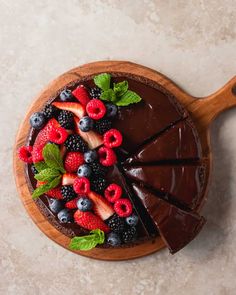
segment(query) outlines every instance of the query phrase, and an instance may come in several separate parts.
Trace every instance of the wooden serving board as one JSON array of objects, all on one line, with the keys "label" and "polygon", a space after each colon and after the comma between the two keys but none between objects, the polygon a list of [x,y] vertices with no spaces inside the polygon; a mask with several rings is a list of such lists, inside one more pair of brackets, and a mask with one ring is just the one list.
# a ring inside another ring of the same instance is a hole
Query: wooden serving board
[{"label": "wooden serving board", "polygon": [[[26,143],[30,127],[29,120],[30,115],[42,108],[49,98],[54,96],[57,92],[68,84],[78,81],[86,77],[95,75],[104,72],[122,73],[145,77],[157,83],[163,88],[172,93],[178,100],[189,112],[191,117],[195,124],[198,131],[202,147],[204,159],[207,165],[207,171],[206,175],[208,185],[211,169],[212,158],[210,146],[209,127],[211,123],[221,112],[230,108],[236,105],[236,76],[217,92],[207,97],[201,98],[197,98],[190,95],[185,92],[169,79],[160,73],[146,67],[126,61],[103,61],[86,64],[69,71],[57,78],[48,85],[43,92],[38,95],[28,111],[19,129],[13,153],[14,163],[14,169],[16,184],[22,201],[29,215],[40,229],[44,233],[51,239],[60,245],[67,249],[71,239],[64,235],[49,223],[41,213],[32,199],[26,180],[25,173],[25,164],[18,159],[17,154],[17,149]],[[88,251],[74,251],[75,253],[92,258],[104,260],[124,260],[141,257],[155,252],[165,247],[163,242],[160,237],[155,238],[138,245],[127,248],[108,249],[98,248]],[[208,186],[205,189],[205,196],[202,203],[198,209],[199,212],[206,198]]]}]

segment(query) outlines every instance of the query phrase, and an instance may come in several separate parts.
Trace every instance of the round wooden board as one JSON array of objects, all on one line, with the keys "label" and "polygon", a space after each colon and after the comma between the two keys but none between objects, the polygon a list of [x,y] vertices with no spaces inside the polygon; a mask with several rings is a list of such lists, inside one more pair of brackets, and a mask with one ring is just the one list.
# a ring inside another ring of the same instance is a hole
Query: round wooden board
[{"label": "round wooden board", "polygon": [[[26,180],[25,173],[25,164],[20,161],[17,156],[17,149],[26,143],[30,127],[29,122],[29,118],[32,113],[42,108],[49,98],[54,96],[60,89],[64,88],[67,84],[79,81],[89,76],[93,76],[99,73],[108,72],[130,74],[145,77],[159,84],[160,86],[174,94],[181,104],[185,106],[188,110],[197,127],[202,145],[203,153],[207,166],[207,177],[209,179],[211,163],[211,158],[208,127],[217,114],[226,109],[235,105],[234,96],[231,91],[236,82],[236,78],[232,79],[226,86],[214,94],[206,98],[197,100],[197,99],[189,95],[182,90],[170,80],[163,75],[151,69],[130,62],[120,61],[103,61],[99,62],[91,63],[76,68],[69,71],[57,78],[48,85],[43,92],[40,93],[29,109],[19,129],[13,151],[14,171],[17,188],[24,206],[30,216],[38,227],[51,239],[60,245],[69,250],[68,246],[71,239],[64,235],[49,223],[41,213],[32,199]],[[72,251],[78,254],[92,258],[104,260],[126,260],[141,257],[155,252],[165,247],[163,240],[159,237],[128,248],[107,249],[101,248],[95,248],[89,251]],[[227,100],[219,101],[220,94],[221,95],[227,96]],[[205,194],[208,191],[206,187]]]}]

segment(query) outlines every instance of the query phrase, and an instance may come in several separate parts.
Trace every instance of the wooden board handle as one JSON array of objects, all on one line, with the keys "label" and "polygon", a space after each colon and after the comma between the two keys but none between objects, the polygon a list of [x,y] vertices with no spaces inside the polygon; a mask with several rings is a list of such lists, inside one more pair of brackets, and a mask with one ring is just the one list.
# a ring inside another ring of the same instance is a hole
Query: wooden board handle
[{"label": "wooden board handle", "polygon": [[222,112],[235,106],[236,106],[236,76],[234,76],[229,82],[216,92],[206,97],[195,99],[188,107],[192,117],[200,123],[202,128],[208,128],[212,121]]}]

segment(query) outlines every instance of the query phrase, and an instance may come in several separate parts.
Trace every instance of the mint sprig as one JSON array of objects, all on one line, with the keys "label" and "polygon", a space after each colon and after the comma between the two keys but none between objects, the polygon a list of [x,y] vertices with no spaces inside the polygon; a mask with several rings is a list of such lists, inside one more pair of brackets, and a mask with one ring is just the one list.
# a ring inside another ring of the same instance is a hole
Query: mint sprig
[{"label": "mint sprig", "polygon": [[40,181],[50,181],[60,175],[60,171],[56,169],[50,168],[45,168],[47,169],[42,170],[37,174],[33,177],[37,180]]},{"label": "mint sprig", "polygon": [[43,149],[43,155],[45,162],[46,163],[48,167],[60,170],[63,174],[64,173],[66,172],[63,165],[63,161],[60,152],[59,147],[55,144],[47,144]]},{"label": "mint sprig", "polygon": [[103,244],[105,240],[105,236],[104,232],[99,229],[97,229],[90,231],[90,234],[88,235],[79,237],[77,236],[71,239],[69,246],[70,249],[75,250],[81,250],[86,251],[90,250],[95,247],[99,244]]},{"label": "mint sprig", "polygon": [[111,75],[107,73],[103,73],[98,75],[94,77],[94,82],[102,91],[100,98],[100,99],[105,101],[109,101],[117,105],[118,106],[127,106],[127,105],[136,103],[140,102],[142,98],[135,92],[130,90],[128,90],[129,84],[128,86],[128,81],[124,81],[117,83],[113,83],[113,88],[110,87]]},{"label": "mint sprig", "polygon": [[33,195],[32,193],[32,198],[35,200],[36,199],[43,194],[52,189],[58,186],[60,182],[62,176],[60,174],[59,176],[53,179],[49,182],[40,186],[34,190]]}]

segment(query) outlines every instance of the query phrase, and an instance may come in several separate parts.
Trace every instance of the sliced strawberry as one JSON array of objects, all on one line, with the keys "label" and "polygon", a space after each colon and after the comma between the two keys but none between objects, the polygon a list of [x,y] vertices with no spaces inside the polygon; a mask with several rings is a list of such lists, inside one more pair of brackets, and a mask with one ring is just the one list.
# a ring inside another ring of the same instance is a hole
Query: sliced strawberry
[{"label": "sliced strawberry", "polygon": [[65,155],[67,151],[66,147],[63,145],[61,145],[60,148],[60,153],[62,158],[64,158]]},{"label": "sliced strawberry", "polygon": [[88,212],[83,212],[79,210],[77,210],[74,215],[74,219],[77,224],[84,228],[88,230],[92,230],[99,229],[107,233],[110,231],[110,228],[97,216],[91,212],[87,211]]},{"label": "sliced strawberry", "polygon": [[64,175],[63,173],[62,180],[62,185],[73,185],[74,181],[77,177],[77,175],[75,174],[69,173],[65,173]]},{"label": "sliced strawberry", "polygon": [[76,117],[74,117],[75,123],[75,129],[76,133],[80,135],[83,139],[83,140],[87,142],[90,149],[94,149],[102,145],[103,143],[103,139],[102,135],[99,134],[94,131],[92,131],[84,132],[79,129],[79,119]]},{"label": "sliced strawberry", "polygon": [[80,196],[76,197],[75,199],[69,200],[71,201],[66,202],[65,207],[69,209],[76,209],[77,207],[77,201],[79,200]]},{"label": "sliced strawberry", "polygon": [[82,85],[79,85],[76,89],[72,91],[73,96],[77,98],[76,99],[83,105],[86,106],[89,101],[90,101],[90,97],[88,92],[86,88]]},{"label": "sliced strawberry", "polygon": [[53,105],[59,109],[64,110],[70,111],[71,112],[79,118],[82,118],[86,113],[85,107],[80,104],[81,103],[71,102],[53,102],[52,105]]},{"label": "sliced strawberry", "polygon": [[94,207],[94,211],[102,220],[106,220],[107,219],[114,214],[114,211],[112,207],[106,199],[96,193],[91,191],[92,192],[88,193],[88,197],[93,201]]}]

